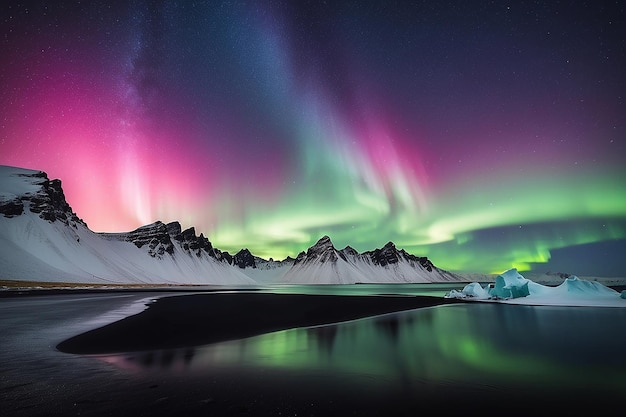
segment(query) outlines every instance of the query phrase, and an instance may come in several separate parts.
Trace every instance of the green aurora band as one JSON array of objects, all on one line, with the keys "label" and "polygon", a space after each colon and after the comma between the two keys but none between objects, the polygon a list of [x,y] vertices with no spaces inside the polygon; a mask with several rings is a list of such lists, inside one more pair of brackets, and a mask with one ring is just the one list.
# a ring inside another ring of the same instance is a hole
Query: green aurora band
[{"label": "green aurora band", "polygon": [[581,171],[564,184],[549,173],[536,173],[502,181],[487,178],[479,179],[470,186],[460,184],[445,194],[431,196],[425,209],[419,210],[405,187],[397,186],[390,195],[375,192],[340,170],[330,170],[318,180],[325,186],[316,193],[301,190],[296,184],[291,187],[290,198],[273,205],[264,206],[250,202],[250,209],[240,217],[232,218],[232,211],[225,207],[219,210],[222,221],[209,234],[219,247],[231,251],[241,250],[241,242],[247,242],[248,249],[258,256],[277,259],[295,255],[313,244],[323,235],[330,235],[338,249],[349,244],[360,251],[382,247],[388,240],[416,255],[429,256],[438,267],[454,271],[498,273],[514,266],[523,272],[533,269],[532,265],[549,262],[553,250],[578,245],[626,238],[626,190],[616,172],[606,175]]},{"label": "green aurora band", "polygon": [[[234,253],[245,247],[258,257],[280,259],[296,255],[327,234],[339,249],[349,244],[360,251],[381,247],[390,241],[418,256],[428,256],[436,266],[455,272],[499,273],[514,266],[522,272],[555,265],[555,250],[569,260],[563,272],[574,273],[590,264],[617,277],[626,269],[626,159],[624,13],[622,2],[555,2],[477,5],[471,2],[400,2],[389,8],[382,2],[260,2],[119,2],[115,6],[98,2],[8,2],[1,27],[4,65],[0,77],[0,164],[42,170],[63,181],[65,195],[75,211],[96,231],[121,232],[157,221],[176,221],[207,236],[216,247]],[[617,253],[601,259],[601,250],[583,260],[570,254],[583,244],[614,244]],[[616,257],[621,263],[603,267]]]}]

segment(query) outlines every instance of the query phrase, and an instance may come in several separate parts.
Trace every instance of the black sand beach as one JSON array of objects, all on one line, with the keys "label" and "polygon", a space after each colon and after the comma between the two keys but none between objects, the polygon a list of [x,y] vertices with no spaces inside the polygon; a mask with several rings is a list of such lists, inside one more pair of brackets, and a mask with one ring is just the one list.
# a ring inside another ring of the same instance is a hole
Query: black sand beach
[{"label": "black sand beach", "polygon": [[248,337],[280,330],[342,322],[386,313],[460,302],[456,300],[424,296],[348,296],[281,294],[243,292],[237,293],[201,294],[161,298],[149,305],[148,309],[141,313],[63,341],[57,347],[61,352],[83,354],[99,354],[120,352],[178,348],[201,345]]}]

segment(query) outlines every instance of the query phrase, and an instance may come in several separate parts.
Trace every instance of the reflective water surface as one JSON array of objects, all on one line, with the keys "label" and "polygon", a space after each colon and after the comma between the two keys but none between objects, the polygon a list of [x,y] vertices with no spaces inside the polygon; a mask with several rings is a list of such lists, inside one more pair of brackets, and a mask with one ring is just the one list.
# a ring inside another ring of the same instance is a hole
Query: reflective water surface
[{"label": "reflective water surface", "polygon": [[[452,304],[326,326],[281,331],[250,338],[202,346],[184,346],[180,349],[124,352],[104,357],[62,353],[54,347],[69,337],[142,310],[153,299],[182,293],[142,292],[134,294],[76,294],[0,299],[0,411],[9,416],[124,415],[163,416],[179,415],[192,416],[343,416],[488,415],[545,415],[546,404],[556,406],[567,415],[623,415],[626,386],[626,308],[533,307],[490,304]],[[349,286],[337,290],[363,294],[431,290],[412,286],[401,287]],[[209,327],[195,317],[190,317],[198,331]],[[304,292],[306,288],[289,287],[285,291]],[[318,287],[314,291],[332,291],[332,287]]]},{"label": "reflective water surface", "polygon": [[226,372],[243,380],[259,372],[264,374],[266,383],[289,376],[313,389],[330,384],[369,390],[380,395],[412,395],[435,389],[469,390],[478,394],[499,395],[514,393],[518,391],[544,393],[583,392],[622,396],[626,389],[626,309],[604,308],[537,307],[488,304],[462,304],[435,307],[359,320],[340,324],[282,331],[245,339],[205,346],[180,349],[138,352],[98,357],[132,373],[188,376],[192,378],[201,378]]},{"label": "reflective water surface", "polygon": [[457,282],[451,283],[418,283],[396,284],[366,284],[344,285],[303,285],[277,284],[268,286],[261,289],[262,292],[281,293],[312,294],[345,295],[383,295],[387,294],[400,295],[427,295],[437,297],[442,297],[453,289],[458,289],[463,288],[464,284]]},{"label": "reflective water surface", "polygon": [[[304,284],[269,284],[257,286],[244,287],[236,286],[232,287],[218,286],[193,286],[196,292],[207,291],[216,293],[231,292],[242,292],[249,291],[278,294],[310,294],[333,295],[426,295],[438,297],[442,297],[453,289],[458,290],[462,289],[467,283],[461,282],[445,282],[441,283],[403,283],[385,284],[375,283],[353,284],[348,285],[344,284],[312,284],[308,285]],[[189,291],[189,287],[171,287],[184,292]]]}]

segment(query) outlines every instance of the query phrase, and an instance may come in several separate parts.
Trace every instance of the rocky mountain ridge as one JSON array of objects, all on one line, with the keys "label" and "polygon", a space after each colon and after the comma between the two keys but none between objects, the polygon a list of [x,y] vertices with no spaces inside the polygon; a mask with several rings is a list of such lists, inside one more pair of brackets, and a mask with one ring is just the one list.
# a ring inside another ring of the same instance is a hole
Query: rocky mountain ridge
[{"label": "rocky mountain ridge", "polygon": [[360,253],[353,248],[349,246],[339,250],[335,248],[329,236],[323,236],[316,244],[312,246],[305,252],[301,252],[296,259],[293,266],[285,275],[286,281],[297,283],[312,282],[328,284],[337,282],[342,283],[395,282],[420,282],[453,281],[460,278],[456,275],[438,268],[426,257],[418,257],[408,253],[402,249],[398,250],[391,241],[382,248]]},{"label": "rocky mountain ridge", "polygon": [[[244,272],[254,270],[265,271],[279,269],[286,272],[277,279],[287,278],[286,282],[292,281],[293,276],[304,269],[313,269],[323,265],[336,269],[338,263],[344,265],[339,281],[356,282],[365,282],[379,279],[383,282],[396,281],[406,282],[416,278],[419,282],[433,280],[447,280],[451,277],[441,273],[427,257],[418,257],[398,249],[391,241],[382,248],[360,253],[350,246],[337,250],[328,236],[323,237],[306,251],[301,252],[295,259],[289,257],[282,261],[268,260],[255,256],[245,247],[233,255],[214,247],[204,234],[197,235],[194,226],[183,230],[179,222],[164,223],[159,221],[138,228],[132,231],[119,233],[96,233],[89,230],[87,224],[76,215],[66,200],[59,180],[50,180],[45,172],[9,167],[0,167],[0,217],[6,225],[28,213],[38,216],[39,220],[51,225],[60,224],[55,230],[69,238],[73,245],[81,245],[81,236],[86,237],[97,247],[102,246],[97,242],[98,238],[112,245],[132,243],[146,258],[140,262],[169,262],[179,270],[181,262],[188,266],[185,273],[193,274],[194,268],[206,268],[206,264],[226,266]],[[33,255],[49,263],[50,253]],[[411,268],[419,272],[419,277],[407,273]],[[75,230],[70,234],[62,231],[65,226]],[[400,265],[404,268],[403,272],[397,273]],[[395,276],[386,277],[390,270]],[[364,271],[368,268],[375,268],[371,271]],[[64,252],[57,248],[55,252]],[[88,265],[81,268],[88,270]],[[7,260],[6,265],[12,264]]]},{"label": "rocky mountain ridge", "polygon": [[324,262],[335,262],[339,259],[346,261],[350,259],[355,260],[366,260],[375,265],[384,266],[396,264],[400,262],[408,262],[412,264],[418,265],[430,272],[435,268],[432,262],[426,257],[420,257],[410,254],[403,249],[398,250],[393,242],[389,242],[382,248],[360,253],[349,245],[338,251],[334,246],[329,236],[323,236],[318,242],[307,250],[307,252],[302,252],[295,261],[295,265],[305,262],[310,262],[316,260]]}]

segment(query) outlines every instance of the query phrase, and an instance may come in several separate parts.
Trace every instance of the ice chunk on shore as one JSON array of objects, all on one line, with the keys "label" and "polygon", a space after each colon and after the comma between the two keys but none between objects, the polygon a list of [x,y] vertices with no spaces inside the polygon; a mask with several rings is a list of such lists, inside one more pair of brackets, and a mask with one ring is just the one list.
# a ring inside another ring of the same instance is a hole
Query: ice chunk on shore
[{"label": "ice chunk on shore", "polygon": [[477,299],[496,298],[506,298],[504,299],[523,297],[530,294],[530,286],[539,285],[525,278],[518,273],[517,269],[513,268],[497,276],[494,284],[482,287],[479,283],[475,282],[468,284],[461,291],[453,290],[445,296],[448,298],[473,298]]},{"label": "ice chunk on shore", "polygon": [[586,304],[589,305],[589,299],[596,299],[598,304],[604,304],[600,301],[610,299],[612,304],[620,298],[626,298],[624,291],[620,296],[618,292],[595,281],[583,280],[575,276],[571,276],[565,279],[563,283],[556,287],[551,287],[542,285],[525,278],[514,267],[497,276],[494,284],[483,286],[476,282],[468,284],[460,291],[454,290],[446,294],[446,298],[493,299],[517,300],[526,298],[534,300],[540,300],[547,304],[562,304],[562,300],[586,300]]},{"label": "ice chunk on shore", "polygon": [[506,271],[496,277],[494,288],[489,290],[489,295],[493,297],[508,298],[514,298],[526,296],[530,294],[528,286],[530,281],[518,273],[517,269],[513,268]]},{"label": "ice chunk on shore", "polygon": [[594,294],[603,295],[601,294],[611,295],[616,294],[616,291],[603,285],[596,281],[582,280],[575,276],[569,276],[562,284],[557,287],[558,290],[571,294],[589,295]]},{"label": "ice chunk on shore", "polygon": [[446,296],[446,298],[464,298],[469,297],[477,299],[486,299],[490,297],[490,295],[487,287],[483,288],[478,282],[474,282],[466,285],[461,291],[455,290],[450,291]]}]

